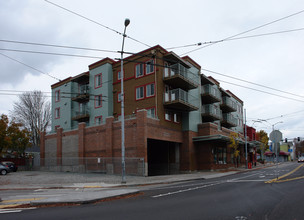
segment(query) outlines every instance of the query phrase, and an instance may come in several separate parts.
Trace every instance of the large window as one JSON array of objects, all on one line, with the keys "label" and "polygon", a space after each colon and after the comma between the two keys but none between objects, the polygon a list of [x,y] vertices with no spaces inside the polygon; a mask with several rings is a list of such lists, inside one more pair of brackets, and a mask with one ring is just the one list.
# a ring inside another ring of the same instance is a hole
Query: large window
[{"label": "large window", "polygon": [[95,108],[99,108],[102,107],[102,95],[99,95],[95,96],[94,101],[95,99]]},{"label": "large window", "polygon": [[151,73],[155,72],[155,63],[154,59],[152,59],[144,63],[137,64],[136,67],[136,78],[143,77],[144,75],[153,74]]},{"label": "large window", "polygon": [[223,147],[213,147],[212,150],[213,157],[214,159],[214,163],[217,164],[226,164],[227,162],[227,148]]},{"label": "large window", "polygon": [[154,91],[155,84],[154,83],[146,85],[146,97],[150,97],[155,95],[155,89]]},{"label": "large window", "polygon": [[140,86],[142,87],[137,87],[136,90],[136,100],[139,100],[144,98],[144,86]]},{"label": "large window", "polygon": [[102,86],[102,73],[95,75],[95,79],[94,77],[95,81],[94,79],[95,83],[94,81],[95,85],[95,88],[98,88]]},{"label": "large window", "polygon": [[136,67],[136,78],[138,78],[144,76],[144,64],[137,64]]}]

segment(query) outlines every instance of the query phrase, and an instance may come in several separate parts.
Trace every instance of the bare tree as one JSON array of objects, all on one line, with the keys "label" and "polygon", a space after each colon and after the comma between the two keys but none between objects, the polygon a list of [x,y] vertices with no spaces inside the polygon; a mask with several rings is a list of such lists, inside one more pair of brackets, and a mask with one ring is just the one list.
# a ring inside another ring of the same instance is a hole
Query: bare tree
[{"label": "bare tree", "polygon": [[19,102],[15,102],[13,107],[14,109],[10,113],[11,117],[15,121],[22,124],[26,128],[30,131],[31,135],[31,141],[34,146],[40,146],[40,133],[46,131],[51,121],[51,106],[50,101],[48,101],[41,91],[32,91],[30,92],[26,92],[20,95],[19,96]]}]

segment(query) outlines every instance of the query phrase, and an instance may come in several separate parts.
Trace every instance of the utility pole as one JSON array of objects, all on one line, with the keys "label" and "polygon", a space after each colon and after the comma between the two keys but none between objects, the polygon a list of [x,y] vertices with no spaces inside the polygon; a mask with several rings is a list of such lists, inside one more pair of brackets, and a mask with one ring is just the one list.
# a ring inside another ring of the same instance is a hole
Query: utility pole
[{"label": "utility pole", "polygon": [[245,123],[245,157],[246,165],[246,169],[248,169],[248,159],[247,156],[248,158],[247,153],[247,133],[246,118],[246,109],[244,109],[244,113]]}]

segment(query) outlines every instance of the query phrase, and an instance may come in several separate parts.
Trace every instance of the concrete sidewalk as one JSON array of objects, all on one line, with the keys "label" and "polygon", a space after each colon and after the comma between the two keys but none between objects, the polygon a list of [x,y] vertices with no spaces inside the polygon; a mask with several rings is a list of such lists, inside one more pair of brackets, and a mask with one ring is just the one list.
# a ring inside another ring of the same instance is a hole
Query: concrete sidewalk
[{"label": "concrete sidewalk", "polygon": [[[228,171],[218,171],[196,172],[185,174],[170,175],[154,176],[150,177],[130,176],[126,177],[127,184],[121,184],[121,176],[117,175],[113,175],[85,173],[67,173],[32,171],[24,171],[13,173],[0,177],[0,198],[3,200],[0,203],[0,209],[16,207],[23,205],[40,206],[38,205],[71,204],[77,204],[90,203],[105,199],[133,195],[140,192],[140,187],[149,185],[170,183],[202,179],[210,179],[234,174],[240,172],[251,171],[244,168],[239,168]],[[273,165],[271,164],[264,165],[260,164],[250,170],[262,169]],[[13,192],[14,195],[7,194]]]}]

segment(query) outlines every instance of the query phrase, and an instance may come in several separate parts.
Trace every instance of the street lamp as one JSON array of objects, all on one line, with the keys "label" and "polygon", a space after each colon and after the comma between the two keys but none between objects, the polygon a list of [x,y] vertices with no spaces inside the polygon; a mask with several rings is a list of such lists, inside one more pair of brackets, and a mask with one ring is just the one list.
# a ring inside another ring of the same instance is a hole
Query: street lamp
[{"label": "street lamp", "polygon": [[124,112],[124,80],[123,63],[124,43],[126,35],[126,29],[127,27],[130,23],[130,19],[126,18],[124,24],[124,29],[122,45],[121,56],[121,95],[120,93],[121,97],[121,144],[122,162],[122,182],[123,184],[126,183],[125,172],[125,131]]}]

